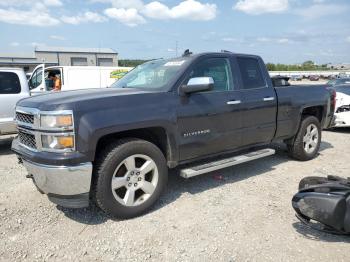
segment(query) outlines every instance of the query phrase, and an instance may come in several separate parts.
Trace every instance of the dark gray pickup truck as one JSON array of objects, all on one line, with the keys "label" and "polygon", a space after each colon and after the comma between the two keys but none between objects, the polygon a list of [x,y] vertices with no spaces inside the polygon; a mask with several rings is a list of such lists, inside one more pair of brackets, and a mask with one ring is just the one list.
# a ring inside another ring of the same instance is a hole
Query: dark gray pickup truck
[{"label": "dark gray pickup truck", "polygon": [[22,100],[16,106],[16,116],[19,133],[12,146],[40,192],[47,194],[50,200],[58,205],[75,208],[88,206],[91,199],[103,210],[115,217],[126,218],[137,216],[147,211],[156,202],[167,183],[168,169],[177,167],[181,176],[187,178],[274,154],[274,150],[268,147],[273,142],[284,140],[292,157],[299,160],[308,160],[316,157],[320,145],[322,128],[329,127],[334,111],[335,93],[324,86],[294,86],[274,87],[262,59],[257,56],[222,52],[192,55],[188,54],[176,59],[162,59],[149,62],[137,67],[116,83],[113,88],[64,92],[37,96]]}]

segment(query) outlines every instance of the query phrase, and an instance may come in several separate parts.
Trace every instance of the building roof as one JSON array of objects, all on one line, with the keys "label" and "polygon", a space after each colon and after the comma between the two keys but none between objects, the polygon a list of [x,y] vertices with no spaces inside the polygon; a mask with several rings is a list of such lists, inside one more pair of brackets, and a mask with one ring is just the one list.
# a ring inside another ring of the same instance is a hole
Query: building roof
[{"label": "building roof", "polygon": [[111,48],[86,48],[66,47],[53,47],[43,46],[39,46],[35,48],[35,52],[51,52],[58,53],[56,52],[69,53],[94,53],[113,54],[118,54],[116,51]]},{"label": "building roof", "polygon": [[36,59],[34,55],[34,53],[22,53],[24,54],[18,53],[0,53],[0,58],[12,58],[10,59],[14,58],[27,59]]}]

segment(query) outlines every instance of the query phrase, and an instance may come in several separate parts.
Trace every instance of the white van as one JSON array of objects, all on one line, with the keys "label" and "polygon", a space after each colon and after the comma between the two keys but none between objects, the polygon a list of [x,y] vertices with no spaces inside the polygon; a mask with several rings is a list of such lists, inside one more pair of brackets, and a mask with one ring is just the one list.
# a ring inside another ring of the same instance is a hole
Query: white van
[{"label": "white van", "polygon": [[48,79],[48,73],[53,72],[61,81],[61,91],[81,89],[100,88],[110,87],[112,84],[123,76],[129,71],[133,69],[132,67],[111,67],[89,66],[54,66],[46,67],[43,63],[35,68],[29,80],[29,85],[31,93],[40,93],[53,90],[53,85],[52,81]]},{"label": "white van", "polygon": [[0,68],[0,135],[8,134],[12,134],[17,132],[17,130],[14,118],[15,118],[15,107],[17,102],[22,99],[30,96],[29,89],[25,73],[22,68]]}]

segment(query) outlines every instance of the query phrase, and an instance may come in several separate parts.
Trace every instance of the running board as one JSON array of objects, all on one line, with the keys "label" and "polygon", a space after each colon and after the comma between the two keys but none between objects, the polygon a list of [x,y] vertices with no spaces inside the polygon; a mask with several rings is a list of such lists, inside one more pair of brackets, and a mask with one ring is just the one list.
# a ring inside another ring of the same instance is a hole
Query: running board
[{"label": "running board", "polygon": [[193,177],[199,175],[217,170],[229,167],[236,165],[254,160],[275,154],[275,150],[267,148],[268,149],[263,149],[256,151],[250,152],[245,154],[232,157],[215,161],[208,163],[180,170],[180,176],[187,178]]}]

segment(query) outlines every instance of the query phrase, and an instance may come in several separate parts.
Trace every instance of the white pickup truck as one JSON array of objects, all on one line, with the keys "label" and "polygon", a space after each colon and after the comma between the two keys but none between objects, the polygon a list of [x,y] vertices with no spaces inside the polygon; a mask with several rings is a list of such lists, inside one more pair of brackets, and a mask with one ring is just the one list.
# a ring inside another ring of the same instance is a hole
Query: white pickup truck
[{"label": "white pickup truck", "polygon": [[15,107],[17,102],[21,99],[30,96],[29,87],[27,81],[26,75],[23,69],[17,68],[0,68],[0,135],[11,134],[17,132],[16,125],[14,120],[15,114]]}]

